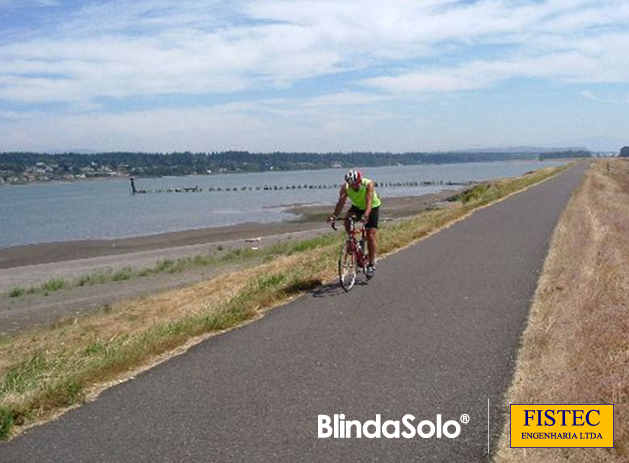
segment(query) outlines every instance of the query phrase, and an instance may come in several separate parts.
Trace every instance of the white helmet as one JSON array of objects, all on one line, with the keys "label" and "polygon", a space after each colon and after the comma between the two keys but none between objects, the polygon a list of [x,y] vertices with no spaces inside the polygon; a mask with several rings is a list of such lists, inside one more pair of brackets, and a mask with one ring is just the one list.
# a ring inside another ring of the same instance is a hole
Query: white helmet
[{"label": "white helmet", "polygon": [[345,175],[345,182],[346,182],[351,185],[361,182],[362,178],[362,175],[360,171],[353,169],[348,171]]}]

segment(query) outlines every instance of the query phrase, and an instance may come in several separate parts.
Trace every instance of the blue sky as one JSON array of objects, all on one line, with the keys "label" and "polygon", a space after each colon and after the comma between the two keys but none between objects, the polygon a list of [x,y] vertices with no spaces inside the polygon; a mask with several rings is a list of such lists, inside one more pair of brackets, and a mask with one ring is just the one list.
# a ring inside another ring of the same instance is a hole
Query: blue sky
[{"label": "blue sky", "polygon": [[37,151],[78,149],[160,151],[210,151],[236,149],[255,151],[432,151],[501,146],[585,145],[593,149],[618,149],[629,142],[629,3],[625,0],[317,0],[182,0],[90,1],[38,0],[0,0],[0,151],[19,150]]}]

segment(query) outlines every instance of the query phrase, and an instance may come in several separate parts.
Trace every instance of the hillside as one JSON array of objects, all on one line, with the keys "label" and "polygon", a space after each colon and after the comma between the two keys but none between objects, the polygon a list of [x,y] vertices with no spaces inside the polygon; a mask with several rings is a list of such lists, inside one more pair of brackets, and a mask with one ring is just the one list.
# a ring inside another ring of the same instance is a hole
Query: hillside
[{"label": "hillside", "polygon": [[459,152],[437,153],[385,153],[363,152],[341,153],[289,153],[285,152],[263,153],[252,153],[244,151],[235,151],[204,153],[181,152],[173,153],[147,153],[121,152],[88,154],[84,153],[69,153],[61,154],[8,152],[0,154],[0,183],[12,184],[56,180],[69,180],[104,177],[134,176],[147,177],[191,175],[203,175],[216,173],[300,170],[332,168],[368,167],[394,165],[433,164],[541,159],[591,156],[590,151],[562,151],[550,153],[520,152]]}]

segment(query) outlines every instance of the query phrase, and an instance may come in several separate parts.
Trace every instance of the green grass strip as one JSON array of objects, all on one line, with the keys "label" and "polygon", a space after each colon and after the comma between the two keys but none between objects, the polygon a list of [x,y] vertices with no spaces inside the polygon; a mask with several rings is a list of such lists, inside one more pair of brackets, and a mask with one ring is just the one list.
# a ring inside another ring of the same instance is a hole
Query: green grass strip
[{"label": "green grass strip", "polygon": [[137,269],[128,266],[116,271],[107,271],[91,273],[80,277],[73,281],[54,279],[48,281],[41,285],[27,288],[15,287],[8,292],[9,297],[16,298],[28,294],[44,294],[74,287],[90,286],[133,279],[163,273],[175,274],[197,267],[216,266],[240,263],[258,259],[265,262],[280,256],[306,251],[330,244],[336,239],[336,234],[330,233],[320,237],[299,241],[289,241],[277,243],[266,247],[255,250],[248,248],[240,248],[231,250],[221,255],[201,255],[189,256],[176,259],[164,259],[159,261],[153,266]]}]

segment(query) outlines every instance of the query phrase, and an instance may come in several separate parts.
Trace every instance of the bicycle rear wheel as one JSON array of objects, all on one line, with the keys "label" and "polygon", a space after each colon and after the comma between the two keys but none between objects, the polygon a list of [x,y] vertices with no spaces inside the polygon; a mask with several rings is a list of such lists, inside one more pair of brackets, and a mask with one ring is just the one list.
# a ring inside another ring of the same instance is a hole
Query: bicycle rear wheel
[{"label": "bicycle rear wheel", "polygon": [[346,292],[350,291],[353,287],[356,281],[358,265],[356,261],[354,250],[349,242],[345,242],[342,246],[339,258],[338,266],[339,280],[342,287]]}]

